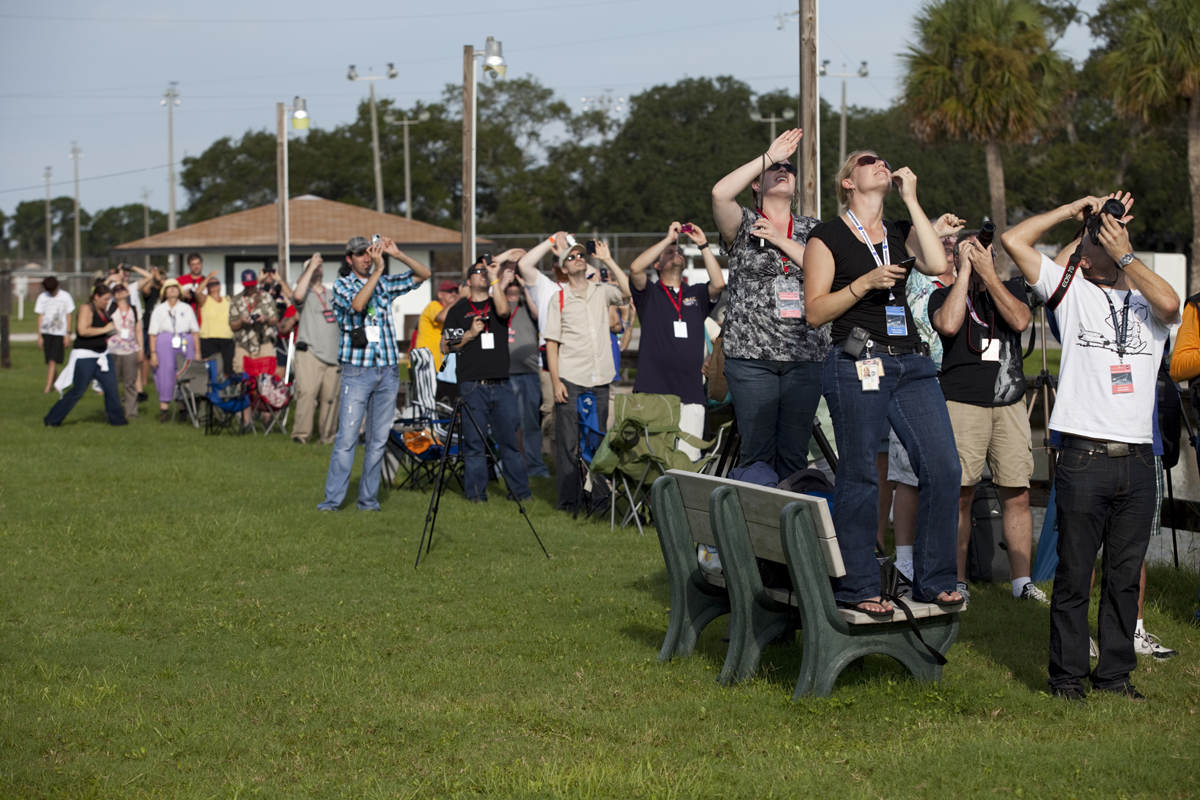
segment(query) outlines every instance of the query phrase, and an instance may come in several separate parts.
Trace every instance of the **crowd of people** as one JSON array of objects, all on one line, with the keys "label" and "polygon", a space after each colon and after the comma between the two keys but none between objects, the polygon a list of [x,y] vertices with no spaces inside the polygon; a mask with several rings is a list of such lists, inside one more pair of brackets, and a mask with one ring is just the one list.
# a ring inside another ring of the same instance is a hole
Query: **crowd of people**
[{"label": "crowd of people", "polygon": [[[807,467],[810,438],[822,398],[832,419],[838,454],[832,514],[847,574],[833,580],[837,603],[873,617],[892,618],[894,601],[881,591],[878,561],[889,516],[893,522],[896,563],[914,599],[959,611],[970,602],[967,567],[972,502],[985,471],[999,494],[1016,600],[1050,604],[1049,680],[1054,696],[1081,701],[1087,688],[1143,700],[1130,679],[1138,653],[1164,658],[1176,655],[1145,631],[1141,613],[1145,556],[1161,503],[1161,441],[1155,415],[1156,384],[1171,326],[1180,322],[1179,296],[1133,254],[1127,231],[1132,196],[1085,197],[1000,232],[970,229],[953,212],[931,219],[920,206],[917,175],[868,149],[849,154],[834,178],[841,213],[824,221],[796,214],[798,128],[723,177],[712,189],[713,219],[729,262],[723,270],[701,225],[676,222],[625,271],[603,241],[581,242],[562,230],[529,249],[482,255],[459,281],[442,281],[408,343],[396,331],[391,302],[430,277],[430,270],[387,240],[350,239],[340,277],[326,291],[320,255],[307,262],[294,290],[270,268],[242,275],[243,291],[231,300],[196,255],[181,278],[124,267],[97,284],[76,316],[74,348],[64,370],[74,384],[44,420],[56,427],[95,379],[113,425],[134,415],[151,367],[165,421],[177,358],[221,356],[226,370],[239,372],[243,359],[273,354],[290,330],[297,330],[295,441],[333,444],[321,510],[337,511],[343,503],[360,434],[366,450],[356,507],[376,511],[384,449],[395,420],[400,365],[407,346],[430,350],[441,399],[461,399],[465,495],[472,502],[488,501],[487,437],[496,441],[505,491],[522,501],[531,495],[530,476],[550,476],[544,453],[552,454],[558,509],[573,513],[581,503],[579,397],[590,395],[602,434],[620,361],[637,320],[640,336],[634,391],[679,397],[682,432],[703,438],[709,402],[706,358],[719,350],[740,443],[738,467],[786,477]],[[1056,493],[1059,561],[1050,598],[1031,581],[1032,525],[1029,490],[1034,467],[1020,336],[1031,323],[1031,302],[1047,306],[1062,344],[1059,391],[1049,423],[1057,438]],[[72,324],[72,301],[49,278],[37,308],[50,390]],[[1200,376],[1196,304],[1190,302],[1170,371],[1176,381]],[[1053,227],[1077,223],[1077,239],[1051,259],[1037,245]],[[1090,638],[1087,617],[1097,554],[1104,549],[1097,637]],[[684,281],[684,243],[699,250],[708,281]],[[1020,276],[1004,281],[997,269],[998,246],[1012,259]],[[884,202],[896,191],[908,219],[885,219]],[[727,301],[718,338],[705,328],[721,299]],[[607,488],[597,480],[587,501],[603,505]],[[385,253],[408,269],[388,275]],[[749,189],[753,206],[738,202]]]}]

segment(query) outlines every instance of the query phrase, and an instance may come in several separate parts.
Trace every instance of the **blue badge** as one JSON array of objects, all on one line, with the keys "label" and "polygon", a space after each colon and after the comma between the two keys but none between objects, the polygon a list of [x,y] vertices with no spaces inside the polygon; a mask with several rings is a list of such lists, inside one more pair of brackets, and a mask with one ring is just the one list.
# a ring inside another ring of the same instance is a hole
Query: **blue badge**
[{"label": "blue badge", "polygon": [[886,329],[889,336],[904,337],[908,336],[906,309],[904,306],[885,306]]}]

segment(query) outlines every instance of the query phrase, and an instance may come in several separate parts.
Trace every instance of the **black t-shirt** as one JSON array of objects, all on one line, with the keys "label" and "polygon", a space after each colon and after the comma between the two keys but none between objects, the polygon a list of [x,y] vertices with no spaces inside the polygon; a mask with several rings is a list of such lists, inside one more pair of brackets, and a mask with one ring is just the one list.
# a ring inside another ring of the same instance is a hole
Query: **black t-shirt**
[{"label": "black t-shirt", "polygon": [[[939,334],[943,347],[943,356],[939,381],[946,400],[986,407],[999,407],[1013,404],[1024,397],[1026,390],[1020,334],[1007,324],[988,292],[968,290],[969,305],[957,335],[949,337]],[[930,319],[944,304],[952,288],[941,288],[930,296],[928,308]],[[1003,283],[1007,290],[1023,302],[1028,302],[1022,278],[1015,278]],[[982,360],[989,339],[997,338],[1000,343],[993,356],[998,360]]]},{"label": "black t-shirt", "polygon": [[[445,318],[443,331],[445,336],[457,338],[470,328],[476,316],[487,315],[488,321],[483,333],[458,350],[457,367],[457,378],[460,383],[467,381],[509,379],[510,360],[508,343],[507,316],[500,317],[491,298],[483,304],[473,302],[467,297],[452,305]],[[483,350],[484,333],[492,333],[493,349]]]},{"label": "black t-shirt", "polygon": [[[680,291],[665,288],[661,283],[648,281],[644,289],[639,291],[631,286],[632,299],[641,322],[637,375],[634,386],[634,392],[677,395],[686,404],[706,403],[702,372],[705,349],[704,321],[713,308],[708,283],[686,286]],[[681,318],[686,325],[687,338],[676,338],[675,323]]]},{"label": "black t-shirt", "polygon": [[[832,345],[840,348],[854,326],[863,327],[877,344],[915,348],[921,345],[915,322],[906,300],[906,278],[898,282],[891,290],[886,289],[870,291],[852,307],[832,322]],[[877,265],[858,233],[843,218],[839,217],[812,228],[808,239],[820,238],[834,256],[835,273],[830,293],[839,291],[856,279],[876,269]],[[912,228],[912,222],[905,220],[893,222],[884,220],[890,260],[894,265],[908,258],[906,240]],[[904,307],[907,334],[903,336],[888,335],[885,309],[889,306]],[[873,247],[882,260],[883,250],[881,242]]]}]

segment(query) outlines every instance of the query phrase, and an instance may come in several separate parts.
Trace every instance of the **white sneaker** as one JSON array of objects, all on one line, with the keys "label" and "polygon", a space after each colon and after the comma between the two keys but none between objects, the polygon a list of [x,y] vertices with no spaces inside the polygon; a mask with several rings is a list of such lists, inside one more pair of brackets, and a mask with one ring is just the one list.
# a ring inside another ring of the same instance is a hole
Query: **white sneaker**
[{"label": "white sneaker", "polygon": [[1157,659],[1164,660],[1178,655],[1177,651],[1172,650],[1162,646],[1158,637],[1143,631],[1135,631],[1134,638],[1135,652],[1139,655],[1151,655]]},{"label": "white sneaker", "polygon": [[962,582],[958,582],[956,586],[956,590],[963,598],[963,605],[962,610],[966,610],[969,606],[971,601],[971,595],[966,583]]},{"label": "white sneaker", "polygon": [[1049,606],[1049,600],[1044,592],[1031,582],[1026,584],[1023,589],[1019,598],[1021,600],[1032,600],[1040,602]]},{"label": "white sneaker", "polygon": [[1098,659],[1099,655],[1098,647],[1096,642],[1093,638],[1089,637],[1089,659]]}]

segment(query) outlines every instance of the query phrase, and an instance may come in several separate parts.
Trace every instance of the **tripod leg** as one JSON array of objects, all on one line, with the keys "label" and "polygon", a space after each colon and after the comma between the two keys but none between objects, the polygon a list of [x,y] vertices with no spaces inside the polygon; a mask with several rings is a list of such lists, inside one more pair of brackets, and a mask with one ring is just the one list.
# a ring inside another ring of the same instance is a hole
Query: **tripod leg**
[{"label": "tripod leg", "polygon": [[[449,457],[450,445],[459,415],[461,398],[452,412],[437,472],[433,482],[430,503],[418,548],[414,569],[419,566],[423,546],[427,554],[432,543],[433,532],[440,503],[440,498],[445,486],[444,480],[446,465]],[[428,531],[428,546],[426,546],[426,535]]]},{"label": "tripod leg", "polygon": [[1174,504],[1172,480],[1170,469],[1165,469],[1166,484],[1168,501],[1168,518],[1172,531],[1172,540],[1174,561],[1174,565],[1177,571],[1179,567],[1178,556],[1177,531],[1175,526],[1174,513]]}]

